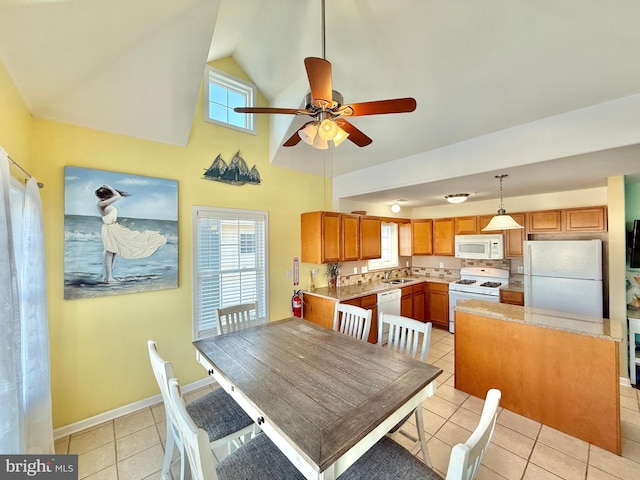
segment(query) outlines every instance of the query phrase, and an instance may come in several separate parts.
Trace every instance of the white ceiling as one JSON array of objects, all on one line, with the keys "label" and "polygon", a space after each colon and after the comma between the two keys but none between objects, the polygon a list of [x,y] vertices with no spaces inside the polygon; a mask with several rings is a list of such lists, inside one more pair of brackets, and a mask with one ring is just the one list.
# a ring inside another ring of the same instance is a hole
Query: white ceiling
[{"label": "white ceiling", "polygon": [[[640,42],[640,3],[636,0],[394,0],[326,0],[326,58],[332,63],[334,88],[342,93],[346,103],[410,96],[418,101],[414,113],[354,118],[351,122],[373,139],[373,144],[360,149],[348,141],[331,152],[331,174],[338,178],[373,166],[427,154],[571,112],[591,111],[593,105],[636,98],[640,91],[640,63],[637,59]],[[308,87],[303,61],[306,56],[322,56],[321,0],[0,0],[0,57],[33,115],[171,144],[187,145],[205,62],[232,56],[274,107],[301,107]],[[498,195],[495,174],[507,169],[509,191],[520,195],[604,186],[608,175],[627,175],[640,180],[640,128],[635,139],[626,138],[613,158],[605,152],[593,153],[582,145],[526,164],[484,161],[481,167],[472,153],[465,159],[473,175],[442,174],[429,179],[407,179],[392,188],[363,186],[354,198],[377,203],[404,197],[416,206],[441,203],[443,193],[487,191],[486,198]],[[292,148],[277,147],[307,120],[303,117],[271,116],[271,160],[275,164],[313,173],[326,171],[326,152],[316,151],[302,143]],[[632,120],[640,122],[640,111],[630,104]]]}]

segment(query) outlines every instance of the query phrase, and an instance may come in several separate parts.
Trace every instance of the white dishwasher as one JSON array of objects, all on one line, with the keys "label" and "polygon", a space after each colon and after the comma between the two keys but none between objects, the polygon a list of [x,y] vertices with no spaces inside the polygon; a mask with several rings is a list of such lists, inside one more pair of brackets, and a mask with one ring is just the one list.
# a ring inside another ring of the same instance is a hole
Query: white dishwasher
[{"label": "white dishwasher", "polygon": [[[377,294],[377,298],[378,314],[383,313],[398,315],[401,315],[401,288],[383,292]],[[388,325],[385,325],[383,331],[383,344],[387,342],[388,336]]]}]

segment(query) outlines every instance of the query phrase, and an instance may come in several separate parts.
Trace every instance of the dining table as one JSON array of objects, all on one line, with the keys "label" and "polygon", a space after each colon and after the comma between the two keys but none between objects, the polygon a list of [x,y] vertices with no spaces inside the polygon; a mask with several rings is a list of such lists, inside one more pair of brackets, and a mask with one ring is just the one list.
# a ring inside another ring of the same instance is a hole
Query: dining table
[{"label": "dining table", "polygon": [[251,327],[243,330],[194,341],[197,360],[234,399],[307,479],[334,480],[395,426],[417,408],[421,414],[423,401],[436,392],[436,378],[443,372],[440,368],[377,345],[371,344],[296,317],[292,317]]}]

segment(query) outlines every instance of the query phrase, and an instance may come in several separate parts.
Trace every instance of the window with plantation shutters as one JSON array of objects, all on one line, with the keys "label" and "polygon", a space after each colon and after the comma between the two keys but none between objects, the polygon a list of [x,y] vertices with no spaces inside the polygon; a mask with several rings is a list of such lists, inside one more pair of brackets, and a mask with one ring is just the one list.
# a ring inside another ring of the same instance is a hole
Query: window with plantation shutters
[{"label": "window with plantation shutters", "polygon": [[218,334],[216,309],[247,303],[258,302],[257,321],[266,320],[267,304],[267,232],[268,216],[267,212],[203,207],[193,207],[193,226],[194,252],[193,256],[194,286],[194,305],[193,336],[195,340]]}]

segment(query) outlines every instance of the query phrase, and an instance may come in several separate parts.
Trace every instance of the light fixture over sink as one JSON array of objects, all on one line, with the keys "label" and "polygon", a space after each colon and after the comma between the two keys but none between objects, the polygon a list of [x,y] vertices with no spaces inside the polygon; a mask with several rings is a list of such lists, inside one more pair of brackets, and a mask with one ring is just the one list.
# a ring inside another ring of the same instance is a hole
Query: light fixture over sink
[{"label": "light fixture over sink", "polygon": [[456,204],[458,203],[462,203],[466,201],[470,194],[466,193],[455,193],[457,194],[453,194],[445,195],[445,199],[450,203]]},{"label": "light fixture over sink", "polygon": [[493,231],[525,228],[518,224],[511,216],[507,215],[503,205],[502,182],[502,178],[509,176],[506,174],[495,175],[495,178],[499,179],[500,185],[500,200],[499,209],[496,216],[494,216],[486,227],[481,230],[483,231]]}]

